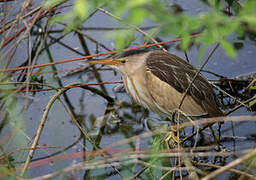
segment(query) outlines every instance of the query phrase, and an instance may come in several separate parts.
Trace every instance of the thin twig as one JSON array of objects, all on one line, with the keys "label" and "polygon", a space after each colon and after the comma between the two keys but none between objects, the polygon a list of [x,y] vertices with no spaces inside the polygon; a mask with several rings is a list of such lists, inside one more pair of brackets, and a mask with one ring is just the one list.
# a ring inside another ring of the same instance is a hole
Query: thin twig
[{"label": "thin twig", "polygon": [[[95,163],[82,162],[71,166],[63,169],[63,170],[58,171],[48,174],[31,179],[32,180],[41,180],[50,179],[59,175],[70,172],[75,170],[90,169],[101,168],[105,168],[113,166],[120,166],[122,163],[117,162],[107,163],[103,160],[99,160],[101,161],[93,162]],[[122,164],[132,164],[137,160],[130,160],[128,161]]]},{"label": "thin twig", "polygon": [[[154,43],[159,43],[147,33],[140,28],[136,26],[131,24],[126,24],[129,26],[135,29],[139,32],[141,33],[146,37],[151,39]],[[111,17],[112,17],[119,21],[123,21],[123,19],[114,15],[108,11],[104,9],[100,8],[97,8],[97,9],[106,14],[110,16]],[[166,52],[168,51],[163,47],[164,46],[159,45],[157,45],[160,49]]]},{"label": "thin twig", "polygon": [[18,19],[16,18],[13,20],[7,23],[3,26],[0,28],[0,34],[2,33],[18,22],[18,20],[22,20],[29,16],[30,16],[37,12],[41,9],[41,6],[38,7],[32,10],[26,14],[22,16]]},{"label": "thin twig", "polygon": [[87,34],[86,34],[79,30],[75,30],[84,36],[89,40],[103,48],[108,51],[113,51],[107,47],[103,44],[99,42]]},{"label": "thin twig", "polygon": [[[48,103],[46,107],[42,118],[41,119],[39,126],[37,130],[36,135],[33,142],[31,146],[31,150],[30,150],[27,158],[23,168],[21,172],[21,176],[24,176],[24,174],[26,171],[32,158],[35,151],[35,148],[37,145],[43,129],[45,123],[49,112],[51,108],[51,107],[55,101],[55,100],[59,98],[59,96],[69,89],[70,88],[64,88],[66,89],[61,89],[53,96],[52,97]],[[78,83],[72,83],[68,85],[75,85]]]},{"label": "thin twig", "polygon": [[208,62],[210,58],[218,47],[219,47],[220,44],[218,43],[213,50],[212,50],[207,58],[203,64],[200,68],[196,73],[193,78],[186,90],[185,93],[184,93],[180,103],[179,108],[180,109],[184,101],[187,94],[193,83],[201,71]]},{"label": "thin twig", "polygon": [[[255,175],[250,174],[246,172],[236,169],[231,168],[229,169],[228,170],[228,171],[243,175],[243,176],[247,176],[249,178],[256,180],[256,179]],[[212,167],[218,169],[223,167],[218,165],[213,164],[198,162],[192,161],[192,163],[198,165],[198,166],[202,166],[206,167],[204,166]]]},{"label": "thin twig", "polygon": [[210,82],[209,83],[216,88],[221,92],[225,94],[236,101],[237,102],[242,105],[246,107],[247,108],[249,108],[246,104],[238,100],[238,99],[226,92],[216,85]]},{"label": "thin twig", "polygon": [[228,115],[238,109],[244,105],[242,104],[244,104],[248,103],[254,99],[255,99],[255,97],[251,97],[251,98],[246,100],[242,103],[241,103],[233,108],[224,114],[227,115]]},{"label": "thin twig", "polygon": [[[55,64],[61,64],[76,61],[87,59],[100,56],[109,55],[118,53],[118,51],[110,51],[112,52],[102,53],[94,54],[89,56],[85,56],[81,57],[68,59],[66,60],[62,60],[50,63],[42,64],[35,65],[34,68],[36,68],[48,66]],[[146,48],[155,46],[170,43],[180,41],[183,39],[181,38],[176,38],[176,39],[152,44],[143,45],[131,48],[123,49],[122,51],[126,52],[129,51],[142,48]],[[31,68],[31,66],[23,66],[21,67],[5,69],[0,69],[0,72],[4,72],[17,71]],[[201,36],[198,34],[194,34],[196,35],[191,35],[191,37],[195,38]]]},{"label": "thin twig", "polygon": [[203,178],[201,179],[204,180],[208,180],[212,179],[225,172],[231,168],[235,166],[236,166],[244,161],[245,161],[255,156],[256,154],[256,147],[255,149],[243,156],[237,159],[222,167],[212,172]]}]

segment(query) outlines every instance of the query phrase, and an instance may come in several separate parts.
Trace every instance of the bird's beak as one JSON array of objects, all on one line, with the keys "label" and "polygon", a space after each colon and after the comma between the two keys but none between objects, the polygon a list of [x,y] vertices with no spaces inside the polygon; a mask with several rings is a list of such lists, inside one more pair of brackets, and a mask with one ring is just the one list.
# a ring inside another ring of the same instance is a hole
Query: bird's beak
[{"label": "bird's beak", "polygon": [[95,64],[110,65],[115,65],[113,66],[117,65],[121,64],[121,63],[120,59],[104,59],[102,60],[91,61],[87,61],[85,62],[91,64]]}]

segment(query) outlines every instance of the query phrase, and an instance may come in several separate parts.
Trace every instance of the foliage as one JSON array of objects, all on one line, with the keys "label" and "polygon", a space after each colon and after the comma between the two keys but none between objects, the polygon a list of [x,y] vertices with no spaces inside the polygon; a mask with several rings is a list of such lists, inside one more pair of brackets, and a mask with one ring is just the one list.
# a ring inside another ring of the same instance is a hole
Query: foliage
[{"label": "foliage", "polygon": [[[217,0],[213,1],[203,0],[202,2],[210,8],[210,11],[198,14],[193,16],[186,13],[178,13],[166,0],[132,0],[128,1],[122,0],[117,1],[101,0],[76,0],[72,11],[54,18],[52,23],[61,22],[69,20],[71,23],[67,26],[66,31],[69,31],[80,26],[84,22],[88,15],[94,11],[99,7],[105,8],[115,15],[123,18],[125,23],[139,26],[146,22],[150,21],[157,24],[161,29],[160,34],[156,35],[175,36],[180,36],[184,39],[182,42],[182,47],[185,51],[191,42],[190,33],[201,32],[200,38],[196,40],[197,43],[201,43],[203,49],[215,43],[219,42],[229,56],[235,57],[236,53],[234,47],[227,41],[227,37],[233,34],[241,36],[245,35],[249,29],[252,30],[256,28],[256,1],[252,0],[246,0],[242,3],[240,3],[236,0],[229,0],[221,1]],[[128,40],[132,41],[130,30],[129,33],[122,34],[122,32],[116,33],[116,46],[118,49],[123,48],[127,45],[127,36]],[[64,2],[64,0],[48,0],[45,4],[46,7],[52,7],[59,3]]]},{"label": "foliage", "polygon": [[256,97],[255,95],[253,100],[249,102],[249,107],[251,107],[256,104]]},{"label": "foliage", "polygon": [[[160,152],[164,149],[163,144],[164,144],[163,142],[165,137],[161,135],[157,135],[153,137],[152,147],[152,151],[153,155],[152,157],[149,162],[151,164],[154,166],[158,167],[163,166],[165,158],[163,158],[155,157],[154,154],[156,154]],[[155,178],[159,179],[164,173],[161,169],[155,168],[149,168],[147,175],[148,178],[150,179]]]}]

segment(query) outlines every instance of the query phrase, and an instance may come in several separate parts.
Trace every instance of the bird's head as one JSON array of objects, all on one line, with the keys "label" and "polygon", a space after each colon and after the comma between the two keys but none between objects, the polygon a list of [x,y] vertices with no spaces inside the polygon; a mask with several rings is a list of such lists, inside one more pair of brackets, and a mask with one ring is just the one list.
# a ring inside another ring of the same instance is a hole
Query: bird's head
[{"label": "bird's head", "polygon": [[143,54],[135,54],[137,55],[128,56],[120,58],[112,59],[106,59],[91,61],[87,61],[87,63],[92,64],[96,64],[107,65],[113,68],[113,69],[117,69],[119,71],[123,74],[129,74],[133,73],[143,66],[146,58]]}]

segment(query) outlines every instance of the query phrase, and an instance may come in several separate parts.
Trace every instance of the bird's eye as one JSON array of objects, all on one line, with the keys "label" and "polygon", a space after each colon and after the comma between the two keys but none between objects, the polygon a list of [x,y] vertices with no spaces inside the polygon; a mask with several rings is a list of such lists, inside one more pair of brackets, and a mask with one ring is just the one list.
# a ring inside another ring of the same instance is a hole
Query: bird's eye
[{"label": "bird's eye", "polygon": [[120,62],[123,64],[126,62],[125,58],[124,60],[123,58]]}]

